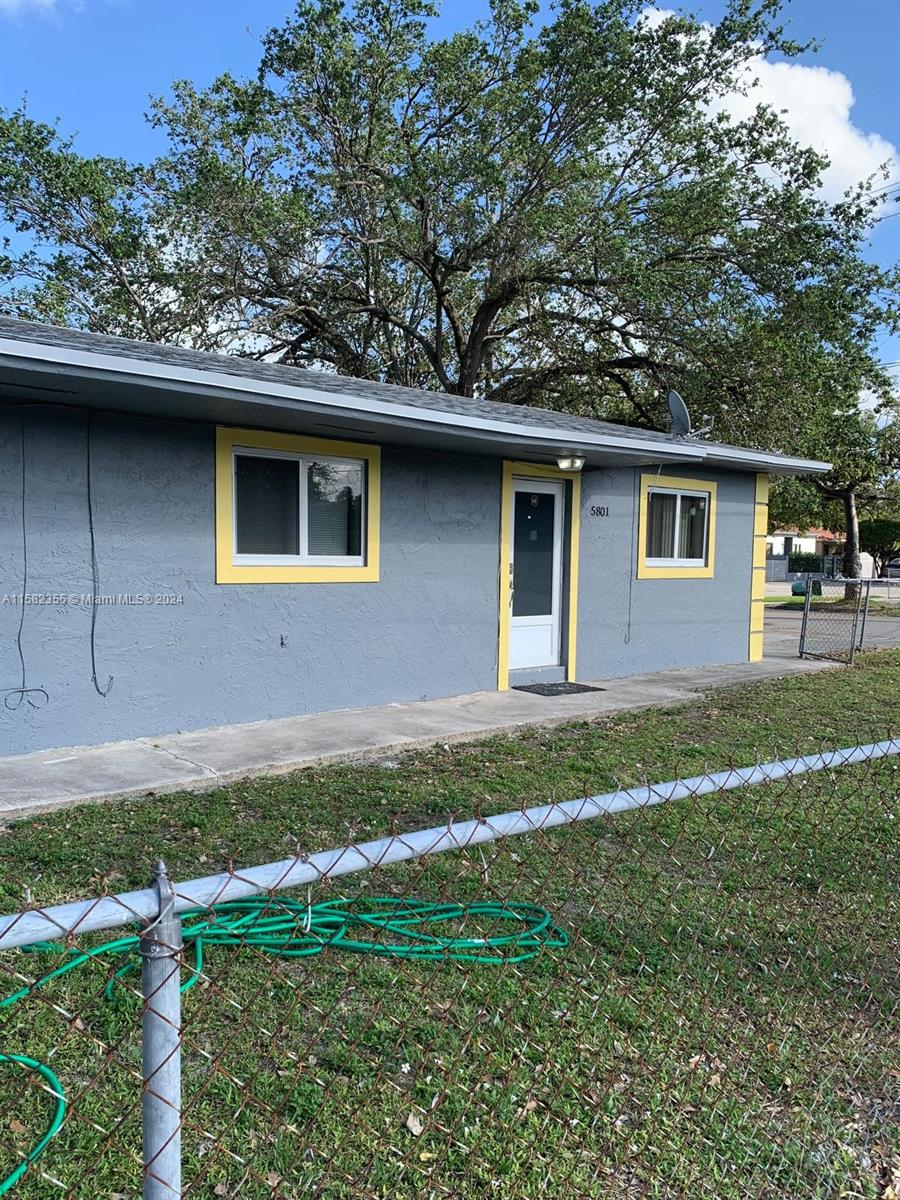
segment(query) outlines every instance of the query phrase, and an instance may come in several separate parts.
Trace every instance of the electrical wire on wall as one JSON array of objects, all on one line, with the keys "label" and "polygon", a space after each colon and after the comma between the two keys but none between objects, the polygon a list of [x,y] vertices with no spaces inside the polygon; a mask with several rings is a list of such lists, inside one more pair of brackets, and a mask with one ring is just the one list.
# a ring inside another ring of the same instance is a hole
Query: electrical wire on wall
[{"label": "electrical wire on wall", "polygon": [[16,643],[20,666],[20,686],[6,691],[4,697],[4,706],[11,711],[17,711],[25,701],[33,709],[43,708],[49,701],[49,693],[42,687],[29,687],[23,644],[23,635],[28,587],[27,497],[26,492],[26,438],[25,407],[20,408],[21,499],[20,509],[21,517],[22,559],[22,590],[19,598],[20,614],[16,639]]},{"label": "electrical wire on wall", "polygon": [[629,575],[626,630],[624,640],[624,644],[629,646],[632,632],[632,609],[633,587],[635,575],[635,564],[637,560],[637,549],[635,538],[636,517],[638,504],[638,491],[639,471],[635,468],[633,472],[633,500],[630,541],[631,549],[631,566]]},{"label": "electrical wire on wall", "polygon": [[94,414],[92,410],[88,415],[86,427],[86,485],[92,580],[92,599],[90,621],[90,650],[92,681],[94,688],[101,697],[106,697],[112,688],[113,676],[109,674],[105,687],[101,687],[97,675],[96,650],[96,624],[100,585],[99,568],[96,550],[93,513],[91,448]]}]

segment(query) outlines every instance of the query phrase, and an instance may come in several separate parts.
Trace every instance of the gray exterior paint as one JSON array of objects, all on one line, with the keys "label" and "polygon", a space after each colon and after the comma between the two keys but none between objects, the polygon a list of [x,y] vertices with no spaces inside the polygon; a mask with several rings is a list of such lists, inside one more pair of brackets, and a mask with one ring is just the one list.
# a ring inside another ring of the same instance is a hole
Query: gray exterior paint
[{"label": "gray exterior paint", "polygon": [[[30,685],[47,688],[47,707],[0,708],[0,755],[311,712],[458,694],[496,687],[501,460],[384,446],[382,464],[381,577],[380,583],[216,585],[214,571],[214,427],[100,414],[94,421],[93,464],[95,526],[102,595],[175,594],[181,604],[103,605],[97,611],[97,667],[101,685],[113,675],[112,691],[103,699],[91,685],[89,604],[52,602],[27,606],[23,638]],[[747,655],[754,476],[716,473],[719,484],[716,567],[714,580],[634,580],[636,526],[634,469],[589,472],[584,476],[581,533],[578,675],[584,679],[685,665],[744,660]],[[32,407],[26,411],[28,593],[53,596],[91,594],[90,555],[85,488],[86,414]],[[0,694],[18,685],[16,634],[21,608],[3,600],[21,589],[19,408],[0,409]],[[610,517],[597,520],[586,515],[598,502],[610,507]]]},{"label": "gray exterior paint", "polygon": [[[683,473],[691,478],[717,481],[715,574],[711,579],[636,579],[639,469],[590,472],[583,478],[577,667],[579,678],[588,679],[692,666],[743,661],[748,658],[755,482],[755,475],[714,473],[692,469]],[[591,505],[610,507],[609,518],[590,518]]]},{"label": "gray exterior paint", "polygon": [[[0,707],[0,752],[8,754],[293,714],[463,693],[496,687],[499,464],[495,462],[383,449],[381,583],[281,585],[216,585],[214,558],[214,429],[99,416],[94,424],[93,463],[95,526],[102,594],[181,593],[182,605],[104,606],[97,610],[98,677],[114,676],[112,692],[102,699],[91,686],[89,606],[35,605],[26,610],[23,640],[30,684],[47,688],[51,702],[42,709]],[[85,495],[85,417],[78,414],[26,413],[29,593],[90,593],[90,556]],[[19,414],[6,410],[0,418],[0,691],[18,685],[15,638],[20,609],[3,602],[3,594],[21,591]]]}]

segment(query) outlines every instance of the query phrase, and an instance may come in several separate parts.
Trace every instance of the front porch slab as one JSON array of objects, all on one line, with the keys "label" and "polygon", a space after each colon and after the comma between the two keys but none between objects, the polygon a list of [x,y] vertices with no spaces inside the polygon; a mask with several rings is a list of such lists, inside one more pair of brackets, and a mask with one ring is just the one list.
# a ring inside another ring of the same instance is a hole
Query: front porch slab
[{"label": "front porch slab", "polygon": [[0,820],[5,821],[86,802],[213,787],[250,776],[278,774],[330,762],[386,755],[399,750],[469,740],[527,726],[550,725],[643,707],[669,705],[690,700],[714,688],[802,672],[826,670],[835,664],[797,659],[793,627],[789,636],[775,629],[763,662],[682,669],[611,679],[585,681],[605,690],[550,698],[518,691],[474,693],[442,699],[299,716],[105,744],[44,751],[0,759]]}]

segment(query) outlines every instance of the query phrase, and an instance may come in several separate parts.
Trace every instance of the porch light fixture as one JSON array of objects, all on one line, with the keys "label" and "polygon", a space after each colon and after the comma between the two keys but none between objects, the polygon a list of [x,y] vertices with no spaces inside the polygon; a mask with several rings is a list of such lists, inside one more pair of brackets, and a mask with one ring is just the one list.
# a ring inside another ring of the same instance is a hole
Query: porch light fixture
[{"label": "porch light fixture", "polygon": [[563,471],[581,471],[585,462],[584,456],[575,454],[565,454],[558,456],[557,461],[558,468]]}]

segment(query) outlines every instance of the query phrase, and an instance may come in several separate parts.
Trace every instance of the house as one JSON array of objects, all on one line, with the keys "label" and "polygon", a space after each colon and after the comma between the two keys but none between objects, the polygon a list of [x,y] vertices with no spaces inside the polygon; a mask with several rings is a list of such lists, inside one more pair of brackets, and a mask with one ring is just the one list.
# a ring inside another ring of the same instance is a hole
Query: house
[{"label": "house", "polygon": [[[766,579],[771,582],[789,582],[804,577],[810,569],[809,564],[793,561],[793,555],[815,555],[820,560],[818,566],[813,564],[814,570],[829,576],[839,576],[843,570],[843,554],[847,535],[820,528],[812,528],[801,531],[795,528],[776,531],[766,537]],[[874,578],[877,574],[876,564],[872,555],[864,551],[859,554],[861,578]]]},{"label": "house", "polygon": [[822,472],[828,464],[629,428],[560,413],[396,387],[304,370],[0,318],[0,753],[12,754],[283,716],[500,689],[535,681],[588,680],[668,668],[759,659],[762,653],[768,475]]},{"label": "house", "polygon": [[767,536],[766,541],[767,555],[777,557],[801,553],[814,554],[821,556],[840,554],[845,541],[845,535],[820,528],[812,528],[801,531],[795,528],[777,530]]}]

